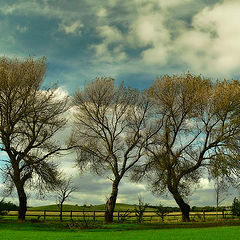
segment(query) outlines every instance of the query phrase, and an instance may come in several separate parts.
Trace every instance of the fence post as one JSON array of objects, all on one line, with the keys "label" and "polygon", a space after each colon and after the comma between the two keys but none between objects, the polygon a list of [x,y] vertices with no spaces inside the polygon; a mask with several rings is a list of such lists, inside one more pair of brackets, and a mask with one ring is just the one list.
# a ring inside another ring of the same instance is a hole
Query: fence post
[{"label": "fence post", "polygon": [[70,212],[70,218],[72,222],[72,209]]},{"label": "fence post", "polygon": [[205,222],[205,210],[203,210],[203,219]]},{"label": "fence post", "polygon": [[225,217],[224,210],[222,210],[223,220]]},{"label": "fence post", "polygon": [[93,219],[95,222],[96,215],[95,210],[93,213]]},{"label": "fence post", "polygon": [[120,212],[118,210],[118,222],[120,219]]},{"label": "fence post", "polygon": [[46,218],[46,210],[44,210],[44,221]]}]

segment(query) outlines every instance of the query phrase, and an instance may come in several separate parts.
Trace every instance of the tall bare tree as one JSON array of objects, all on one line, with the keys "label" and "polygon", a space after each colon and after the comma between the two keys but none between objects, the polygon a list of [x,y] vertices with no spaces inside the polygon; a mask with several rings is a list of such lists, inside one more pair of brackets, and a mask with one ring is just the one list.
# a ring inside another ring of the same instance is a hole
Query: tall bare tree
[{"label": "tall bare tree", "polygon": [[108,173],[112,183],[112,191],[110,196],[106,203],[105,218],[106,222],[113,222],[113,213],[118,193],[118,187],[121,180],[129,170],[141,160],[144,154],[144,147],[148,139],[152,133],[146,130],[148,112],[151,106],[145,94],[125,87],[123,85],[117,86],[114,85],[114,80],[110,78],[98,78],[86,85],[82,91],[76,91],[74,98],[75,112],[74,128],[72,138],[72,144],[77,146],[77,163],[80,168],[89,167],[98,174]]},{"label": "tall bare tree", "polygon": [[68,98],[57,96],[55,89],[48,89],[42,90],[40,89],[46,69],[45,58],[36,59],[28,58],[22,60],[3,57],[0,60],[0,151],[6,153],[6,159],[2,160],[3,164],[2,170],[11,189],[16,186],[19,200],[19,213],[18,218],[24,221],[27,208],[27,198],[25,190],[26,186],[32,187],[35,186],[40,192],[50,188],[59,183],[59,176],[56,162],[52,161],[52,158],[60,153],[61,147],[58,141],[54,139],[54,135],[63,128],[66,122],[63,115],[68,109]]},{"label": "tall bare tree", "polygon": [[138,174],[134,176],[140,179],[148,171],[147,177],[151,183],[153,192],[161,193],[166,190],[169,190],[182,212],[183,221],[189,221],[189,216],[190,206],[185,202],[190,190],[199,180],[203,175],[205,167],[209,166],[219,159],[219,155],[224,156],[222,164],[227,166],[228,174],[239,171],[239,163],[240,117],[239,113],[240,101],[240,86],[238,81],[225,82],[219,82],[212,84],[209,80],[202,77],[189,74],[173,76],[166,75],[156,80],[150,88],[151,99],[155,102],[155,117],[162,119],[164,123],[158,134],[154,136],[148,146],[148,161],[140,168],[135,169]]}]

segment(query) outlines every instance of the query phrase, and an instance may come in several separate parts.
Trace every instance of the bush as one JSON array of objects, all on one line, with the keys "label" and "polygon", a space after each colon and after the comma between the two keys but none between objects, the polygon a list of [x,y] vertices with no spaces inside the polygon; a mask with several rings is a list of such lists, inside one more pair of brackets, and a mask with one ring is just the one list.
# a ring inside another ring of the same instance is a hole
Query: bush
[{"label": "bush", "polygon": [[144,220],[143,216],[146,209],[149,205],[149,204],[143,202],[143,200],[141,196],[138,197],[139,202],[138,206],[134,208],[135,214],[136,215],[137,223],[142,223]]},{"label": "bush", "polygon": [[165,207],[161,204],[160,204],[154,208],[156,208],[156,214],[160,217],[161,217],[162,222],[164,222],[164,217],[167,216],[168,213],[172,211],[171,210],[169,207]]},{"label": "bush", "polygon": [[18,210],[18,207],[14,204],[10,202],[4,202],[2,199],[0,202],[0,216],[7,215],[7,212],[12,210],[15,211],[13,210]]},{"label": "bush", "polygon": [[234,198],[232,205],[232,209],[231,209],[233,216],[237,216],[240,217],[240,203],[238,199],[236,198]]},{"label": "bush", "polygon": [[128,208],[127,210],[122,213],[119,213],[119,222],[122,223],[128,220],[130,213],[131,215],[131,210],[130,212]]}]

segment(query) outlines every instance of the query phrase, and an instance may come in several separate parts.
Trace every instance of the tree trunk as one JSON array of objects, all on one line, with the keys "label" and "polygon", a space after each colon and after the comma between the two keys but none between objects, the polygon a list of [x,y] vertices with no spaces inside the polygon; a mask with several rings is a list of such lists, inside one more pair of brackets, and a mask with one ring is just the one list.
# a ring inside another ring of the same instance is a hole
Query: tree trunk
[{"label": "tree trunk", "polygon": [[220,193],[219,188],[220,187],[218,183],[217,182],[216,191],[216,219],[218,222],[218,213],[219,199],[219,191]]},{"label": "tree trunk", "polygon": [[62,217],[63,207],[63,203],[61,203],[60,206],[60,221],[62,221]]},{"label": "tree trunk", "polygon": [[26,194],[24,190],[24,186],[20,184],[17,187],[16,185],[19,201],[19,205],[18,216],[18,220],[24,221],[25,219],[25,217],[27,209],[27,198]]},{"label": "tree trunk", "polygon": [[118,192],[118,187],[120,180],[116,179],[115,179],[112,186],[112,192],[110,198],[107,200],[105,208],[105,222],[108,223],[112,223],[113,221],[113,215],[114,211],[117,198]]},{"label": "tree trunk", "polygon": [[189,222],[190,220],[190,215],[189,217],[190,210],[190,206],[186,203],[185,202],[177,190],[171,192],[176,202],[180,208],[182,213],[182,221],[185,222]]}]

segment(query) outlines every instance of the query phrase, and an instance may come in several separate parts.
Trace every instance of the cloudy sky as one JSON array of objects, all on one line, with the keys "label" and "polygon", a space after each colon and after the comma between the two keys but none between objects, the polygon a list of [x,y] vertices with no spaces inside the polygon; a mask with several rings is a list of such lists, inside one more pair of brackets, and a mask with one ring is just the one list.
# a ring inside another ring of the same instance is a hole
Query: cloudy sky
[{"label": "cloudy sky", "polygon": [[[236,0],[143,0],[6,0],[0,0],[0,55],[21,57],[30,56],[46,56],[48,60],[48,67],[45,84],[50,86],[57,82],[59,86],[71,95],[75,89],[81,87],[84,83],[98,76],[110,76],[115,78],[117,83],[123,81],[126,85],[142,89],[149,87],[156,77],[165,74],[183,73],[189,71],[196,74],[200,73],[212,79],[234,78],[239,79],[240,59],[240,1]],[[110,190],[110,181],[88,175],[77,177],[80,187],[80,192],[75,194],[74,202],[81,203],[103,203]],[[148,202],[158,202],[158,198],[153,197],[144,184],[133,185],[124,180],[120,187],[119,202],[137,202],[137,196],[140,192]],[[196,205],[214,205],[214,196],[212,190],[212,185],[203,179],[199,189],[191,196],[190,203]],[[72,167],[72,155],[63,164],[66,171],[78,174]],[[43,204],[52,201],[48,199],[44,201],[32,200],[31,204]],[[172,204],[173,200],[161,200]]]}]

